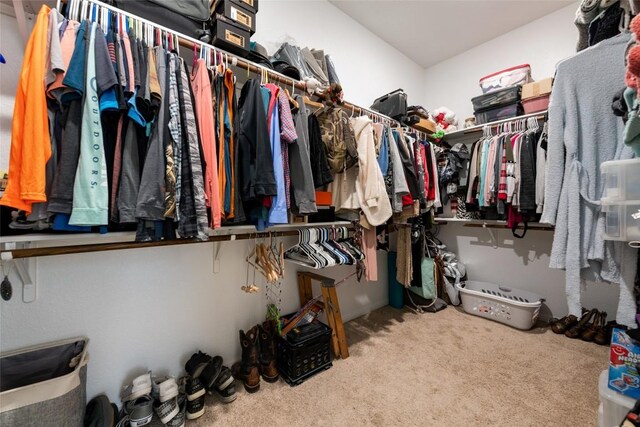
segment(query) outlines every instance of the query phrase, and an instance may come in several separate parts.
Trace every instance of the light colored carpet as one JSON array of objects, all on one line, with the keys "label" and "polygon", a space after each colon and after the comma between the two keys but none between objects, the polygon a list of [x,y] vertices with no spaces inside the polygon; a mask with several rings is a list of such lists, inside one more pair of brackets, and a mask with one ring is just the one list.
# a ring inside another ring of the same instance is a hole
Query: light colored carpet
[{"label": "light colored carpet", "polygon": [[386,307],[348,323],[346,327],[350,356],[347,360],[335,360],[332,368],[293,388],[282,381],[275,384],[262,383],[259,393],[249,394],[242,389],[234,403],[225,405],[208,395],[206,414],[190,426],[398,426],[597,426],[598,376],[607,365],[608,348],[556,335],[544,327],[525,332],[450,308],[435,314],[418,314]]}]

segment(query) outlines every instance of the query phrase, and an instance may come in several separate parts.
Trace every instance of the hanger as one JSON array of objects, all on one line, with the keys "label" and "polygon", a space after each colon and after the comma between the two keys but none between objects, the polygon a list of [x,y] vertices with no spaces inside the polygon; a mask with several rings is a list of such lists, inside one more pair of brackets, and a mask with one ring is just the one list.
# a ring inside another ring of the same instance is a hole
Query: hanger
[{"label": "hanger", "polygon": [[303,99],[304,104],[315,108],[317,109],[311,113],[315,115],[322,110],[324,110],[325,106],[324,104],[318,102],[312,101],[309,97],[305,95]]}]

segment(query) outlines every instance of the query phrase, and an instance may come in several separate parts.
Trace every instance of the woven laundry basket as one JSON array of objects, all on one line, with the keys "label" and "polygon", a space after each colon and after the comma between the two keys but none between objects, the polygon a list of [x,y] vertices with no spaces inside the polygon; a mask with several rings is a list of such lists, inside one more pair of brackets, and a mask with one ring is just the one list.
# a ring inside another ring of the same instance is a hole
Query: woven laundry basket
[{"label": "woven laundry basket", "polygon": [[519,329],[526,330],[531,329],[537,320],[543,299],[540,295],[526,291],[497,285],[491,283],[472,281],[466,281],[455,285],[460,292],[463,308],[467,313],[497,321]]},{"label": "woven laundry basket", "polygon": [[39,426],[82,426],[86,402],[86,375],[88,359],[88,338],[80,337],[0,354],[0,426],[18,426],[22,427]]}]

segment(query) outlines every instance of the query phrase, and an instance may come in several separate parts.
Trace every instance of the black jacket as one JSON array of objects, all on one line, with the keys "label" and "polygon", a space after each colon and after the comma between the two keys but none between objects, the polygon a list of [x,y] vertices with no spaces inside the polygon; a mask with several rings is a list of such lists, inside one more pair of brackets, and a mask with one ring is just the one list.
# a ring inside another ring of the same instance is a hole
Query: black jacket
[{"label": "black jacket", "polygon": [[239,125],[238,140],[238,167],[237,171],[242,201],[250,201],[259,199],[263,197],[277,195],[277,189],[274,171],[270,137],[267,124],[267,119],[258,80],[250,79],[243,85],[238,106]]}]

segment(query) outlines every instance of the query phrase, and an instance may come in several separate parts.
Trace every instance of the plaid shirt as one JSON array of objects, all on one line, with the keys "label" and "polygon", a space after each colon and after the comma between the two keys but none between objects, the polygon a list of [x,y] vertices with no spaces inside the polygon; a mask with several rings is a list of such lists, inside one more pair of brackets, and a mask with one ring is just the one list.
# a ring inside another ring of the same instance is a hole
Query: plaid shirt
[{"label": "plaid shirt", "polygon": [[507,163],[506,144],[510,143],[506,139],[502,145],[502,156],[501,161],[499,181],[498,192],[498,200],[507,200]]}]

